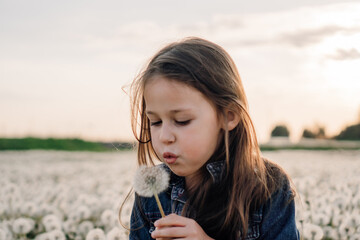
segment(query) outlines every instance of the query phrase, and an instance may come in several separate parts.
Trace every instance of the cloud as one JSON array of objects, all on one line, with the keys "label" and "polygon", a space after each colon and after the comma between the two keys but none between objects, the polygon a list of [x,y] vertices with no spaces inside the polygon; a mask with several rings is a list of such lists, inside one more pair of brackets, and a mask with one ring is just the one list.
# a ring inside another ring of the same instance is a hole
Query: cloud
[{"label": "cloud", "polygon": [[226,43],[230,46],[236,46],[253,47],[271,45],[284,45],[284,44],[299,48],[302,48],[321,43],[324,40],[337,34],[348,35],[355,34],[360,32],[360,26],[351,27],[347,27],[334,25],[329,25],[311,29],[301,29],[297,31],[289,32],[291,31],[281,33],[279,32],[272,35],[258,36],[253,36],[245,38],[244,37],[240,38],[235,37],[227,39]]},{"label": "cloud", "polygon": [[360,26],[353,27],[349,27],[351,28],[341,26],[333,25],[324,26],[319,28],[309,29],[302,29],[295,32],[280,34],[279,41],[283,43],[287,43],[296,47],[307,47],[305,46],[316,44],[320,42],[324,39],[339,33],[348,34],[358,33],[360,30]]},{"label": "cloud", "polygon": [[336,34],[351,34],[360,32],[360,27],[347,28],[342,26],[330,25],[332,26],[325,26],[317,28],[309,29],[301,29],[297,31],[293,32],[286,32],[280,33],[280,32],[268,35],[264,34],[264,36],[237,37],[228,38],[224,42],[229,46],[237,46],[252,47],[272,45],[284,45],[284,44],[299,48],[301,48],[320,43],[326,38],[330,37]]},{"label": "cloud", "polygon": [[347,50],[345,49],[337,49],[336,53],[332,55],[328,55],[327,57],[334,60],[340,60],[338,61],[348,60],[359,59],[360,57],[360,53],[357,49],[353,48]]}]

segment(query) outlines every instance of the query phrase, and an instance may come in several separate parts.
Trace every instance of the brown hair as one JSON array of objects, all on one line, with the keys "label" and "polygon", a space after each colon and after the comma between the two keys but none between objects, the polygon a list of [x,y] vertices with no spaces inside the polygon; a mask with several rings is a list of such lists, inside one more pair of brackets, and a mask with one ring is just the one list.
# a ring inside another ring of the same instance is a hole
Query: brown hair
[{"label": "brown hair", "polygon": [[[225,110],[230,110],[239,116],[240,120],[237,126],[230,131],[226,129],[221,132],[220,144],[208,162],[225,160],[225,166],[221,183],[214,183],[209,173],[203,168],[201,181],[194,184],[190,192],[182,214],[195,219],[208,235],[214,238],[229,239],[237,239],[241,229],[241,235],[245,236],[248,226],[248,222],[251,211],[265,203],[279,186],[279,176],[279,171],[272,171],[265,160],[261,157],[254,127],[248,112],[248,103],[238,70],[228,53],[221,47],[209,41],[199,38],[192,37],[167,45],[154,55],[143,72],[133,81],[131,100],[132,124],[133,132],[138,142],[138,165],[154,165],[154,159],[158,159],[151,142],[150,123],[145,113],[146,105],[143,95],[145,86],[148,80],[157,75],[186,84],[198,90],[213,103],[216,108],[218,116],[226,120]],[[286,174],[280,170],[281,175]]]}]

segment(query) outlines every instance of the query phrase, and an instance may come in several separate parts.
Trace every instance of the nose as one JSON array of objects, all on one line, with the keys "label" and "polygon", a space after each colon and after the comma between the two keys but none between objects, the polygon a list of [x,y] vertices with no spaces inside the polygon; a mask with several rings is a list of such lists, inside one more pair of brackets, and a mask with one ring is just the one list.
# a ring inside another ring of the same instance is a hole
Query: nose
[{"label": "nose", "polygon": [[175,135],[173,131],[170,126],[163,124],[163,127],[162,125],[159,137],[160,141],[164,143],[165,144],[169,144],[174,142],[175,140]]}]

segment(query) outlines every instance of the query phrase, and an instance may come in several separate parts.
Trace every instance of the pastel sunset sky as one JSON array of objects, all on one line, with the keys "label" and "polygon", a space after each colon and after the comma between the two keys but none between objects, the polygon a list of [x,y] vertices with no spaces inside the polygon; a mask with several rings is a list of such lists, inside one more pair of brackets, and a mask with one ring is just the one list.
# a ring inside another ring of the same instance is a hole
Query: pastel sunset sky
[{"label": "pastel sunset sky", "polygon": [[299,1],[279,0],[232,1],[186,0],[179,1],[167,0],[104,1],[84,0],[75,1],[19,0],[0,0],[0,137],[20,137],[27,136],[50,137],[79,137],[91,140],[113,141],[133,140],[130,124],[129,103],[127,94],[121,89],[128,85],[150,57],[159,49],[168,43],[189,36],[199,36],[219,44],[225,48],[234,59],[241,75],[250,106],[250,111],[260,142],[265,142],[269,139],[270,131],[276,124],[284,123],[289,127],[292,140],[297,140],[305,127],[310,128],[317,124],[325,127],[327,135],[333,136],[346,126],[360,120],[360,2],[337,0],[303,0]]}]

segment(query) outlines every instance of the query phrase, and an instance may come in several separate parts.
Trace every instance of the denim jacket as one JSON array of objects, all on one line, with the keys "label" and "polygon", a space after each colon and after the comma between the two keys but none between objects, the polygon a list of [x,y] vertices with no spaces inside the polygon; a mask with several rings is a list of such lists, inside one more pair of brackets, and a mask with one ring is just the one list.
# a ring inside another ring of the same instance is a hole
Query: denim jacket
[{"label": "denim jacket", "polygon": [[[273,193],[270,199],[262,206],[250,214],[247,234],[245,238],[247,240],[259,239],[272,240],[296,240],[300,239],[295,220],[295,205],[294,200],[288,201],[291,196],[291,190],[288,180],[280,189]],[[129,240],[151,240],[151,232],[155,230],[153,223],[157,220],[162,218],[154,197],[149,198],[145,197],[141,197],[135,194],[135,200],[131,216],[131,228]],[[173,213],[180,215],[186,201],[185,188],[185,179],[174,174],[166,165],[162,164],[161,167],[164,167],[170,174],[170,182],[167,190],[159,194],[159,198],[161,202],[165,215]],[[225,162],[215,162],[205,165],[215,182],[220,180],[221,170]]]}]

